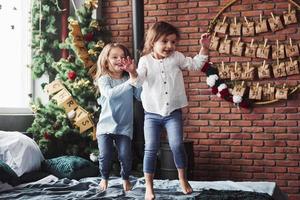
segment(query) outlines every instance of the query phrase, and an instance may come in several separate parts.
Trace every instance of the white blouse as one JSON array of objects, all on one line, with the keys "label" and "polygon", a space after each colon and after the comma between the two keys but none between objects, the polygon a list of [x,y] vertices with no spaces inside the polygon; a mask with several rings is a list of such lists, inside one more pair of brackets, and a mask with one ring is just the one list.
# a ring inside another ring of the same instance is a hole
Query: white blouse
[{"label": "white blouse", "polygon": [[200,70],[208,59],[208,55],[202,55],[198,54],[193,58],[189,57],[185,57],[182,53],[176,51],[168,57],[163,59],[156,59],[150,54],[144,56],[140,58],[137,71],[138,75],[137,80],[132,84],[137,87],[142,85],[143,89],[141,94],[141,98],[144,110],[147,112],[158,114],[162,116],[168,116],[173,111],[180,108],[187,106],[188,104],[184,86],[184,83],[182,71],[183,69],[194,70]]}]

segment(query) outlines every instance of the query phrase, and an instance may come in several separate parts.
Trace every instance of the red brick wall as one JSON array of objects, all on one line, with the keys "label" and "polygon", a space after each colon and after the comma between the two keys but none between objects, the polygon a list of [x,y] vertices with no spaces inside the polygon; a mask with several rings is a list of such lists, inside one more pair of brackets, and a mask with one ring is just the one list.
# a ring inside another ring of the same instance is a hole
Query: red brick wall
[{"label": "red brick wall", "polygon": [[[290,199],[300,199],[300,164],[300,144],[299,140],[300,126],[300,91],[288,99],[276,103],[264,105],[256,105],[252,110],[238,109],[232,105],[211,94],[207,86],[205,74],[197,72],[185,72],[186,89],[189,100],[189,107],[184,110],[185,115],[184,128],[186,140],[194,140],[195,167],[194,176],[196,180],[220,180],[253,181],[275,181],[282,190],[289,194]],[[229,0],[144,0],[145,30],[151,23],[161,20],[168,21],[180,29],[182,38],[177,49],[189,56],[195,55],[199,50],[199,39],[201,34],[207,30],[209,22]],[[103,14],[113,35],[113,40],[121,42],[132,49],[132,24],[131,1],[123,0],[105,0],[103,4]],[[271,1],[251,0],[238,1],[225,11],[221,18],[225,15],[229,17],[238,16],[238,20],[242,20],[242,16],[247,16],[250,20],[260,15],[269,16],[272,10],[275,14],[280,14],[287,9],[287,0],[281,0]],[[284,43],[290,36],[300,44],[299,24],[291,25],[281,31],[266,34],[273,41],[277,39]],[[215,51],[210,51],[210,60],[215,63],[236,61],[240,62],[252,60],[244,57],[234,57],[226,55],[222,55]],[[266,81],[278,84],[279,80],[288,84],[298,84],[300,75],[277,79],[273,78]],[[256,40],[263,41],[263,35],[259,35]],[[298,21],[300,20],[298,10]]]}]

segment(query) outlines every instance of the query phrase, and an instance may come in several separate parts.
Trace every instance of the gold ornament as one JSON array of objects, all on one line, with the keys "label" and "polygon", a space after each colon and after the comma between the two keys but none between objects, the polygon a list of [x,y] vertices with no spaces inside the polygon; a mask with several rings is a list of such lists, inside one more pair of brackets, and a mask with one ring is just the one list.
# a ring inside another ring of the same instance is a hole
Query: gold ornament
[{"label": "gold ornament", "polygon": [[105,43],[101,40],[100,40],[96,43],[95,48],[103,48],[105,45]]},{"label": "gold ornament", "polygon": [[94,19],[90,22],[89,27],[99,30],[98,31],[102,30],[101,29],[101,26],[100,26],[98,21]]},{"label": "gold ornament", "polygon": [[98,0],[85,0],[85,4],[84,2],[85,8],[86,6],[89,10],[91,8],[96,9],[98,6]]}]

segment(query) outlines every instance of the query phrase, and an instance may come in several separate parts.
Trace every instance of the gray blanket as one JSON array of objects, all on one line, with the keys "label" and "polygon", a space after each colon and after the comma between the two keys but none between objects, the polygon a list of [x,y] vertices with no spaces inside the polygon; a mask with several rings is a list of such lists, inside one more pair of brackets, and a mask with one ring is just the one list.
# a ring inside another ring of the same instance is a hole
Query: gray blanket
[{"label": "gray blanket", "polygon": [[[105,191],[101,191],[97,188],[101,178],[95,177],[85,178],[78,181],[66,179],[59,179],[53,176],[49,176],[44,179],[33,183],[25,184],[14,187],[0,193],[0,199],[6,199],[43,200],[64,199],[62,200],[85,199],[140,199],[144,199],[145,189],[145,182],[143,178],[139,178],[131,177],[130,180],[133,186],[132,190],[128,192],[124,192],[122,188],[122,180],[116,176],[109,179],[109,188]],[[181,191],[179,184],[177,180],[154,180],[154,187],[157,199],[185,199],[212,199],[216,200],[220,199],[225,200],[241,199],[245,200],[249,199],[262,200],[284,200],[285,198],[275,185],[275,183],[269,182],[243,182],[221,181],[212,181],[208,182],[198,181],[191,181],[190,183],[195,192],[189,195],[184,195]]]}]

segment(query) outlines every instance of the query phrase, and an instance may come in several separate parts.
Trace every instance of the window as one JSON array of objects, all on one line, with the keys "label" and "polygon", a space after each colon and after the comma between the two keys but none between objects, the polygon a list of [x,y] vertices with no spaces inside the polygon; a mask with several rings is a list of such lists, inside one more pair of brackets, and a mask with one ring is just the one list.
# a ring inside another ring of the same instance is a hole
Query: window
[{"label": "window", "polygon": [[30,69],[27,67],[30,63],[30,48],[29,43],[31,34],[29,30],[31,26],[29,22],[30,18],[30,4],[28,1],[14,0],[0,0],[0,25],[1,29],[0,46],[0,91],[1,95],[0,102],[0,113],[26,113],[30,112],[29,105],[30,100],[29,95],[32,90],[32,83]]}]

